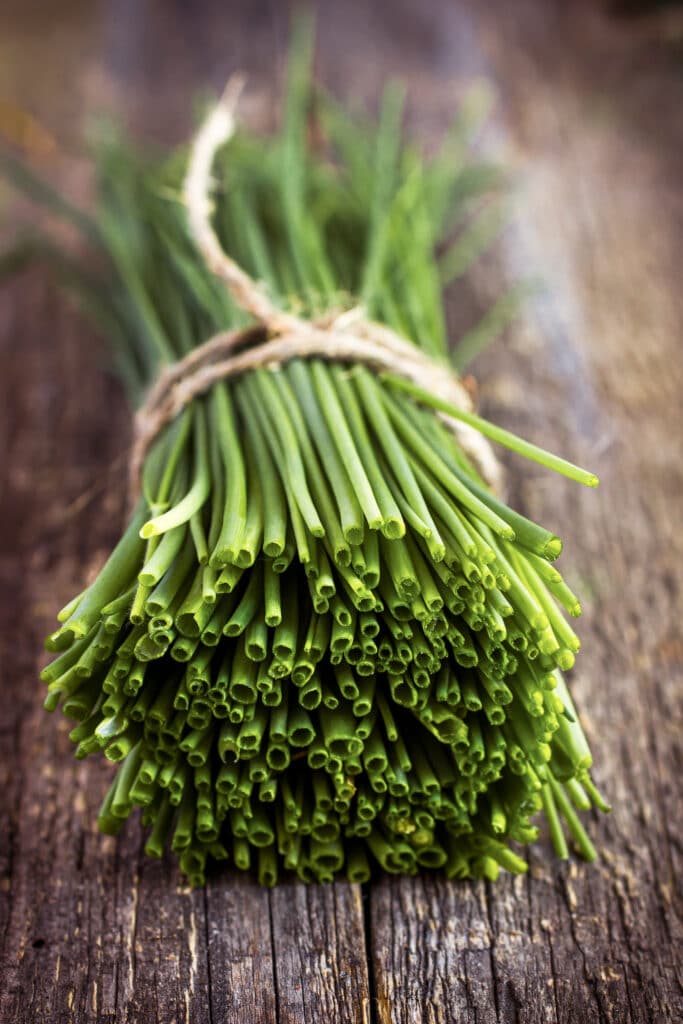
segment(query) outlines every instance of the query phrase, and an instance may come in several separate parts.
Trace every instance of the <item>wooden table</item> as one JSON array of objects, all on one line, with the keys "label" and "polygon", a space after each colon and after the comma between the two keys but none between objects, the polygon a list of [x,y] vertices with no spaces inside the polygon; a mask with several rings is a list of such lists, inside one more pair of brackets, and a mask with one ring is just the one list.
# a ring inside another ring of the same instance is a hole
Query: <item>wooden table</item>
[{"label": "wooden table", "polygon": [[[483,410],[497,421],[598,471],[603,486],[590,492],[511,460],[511,496],[518,506],[558,531],[567,541],[564,569],[584,602],[584,650],[571,680],[596,756],[596,777],[615,805],[611,817],[589,823],[602,856],[598,864],[557,863],[544,842],[531,850],[529,876],[487,884],[451,884],[438,877],[380,879],[366,889],[346,884],[305,887],[290,881],[269,892],[229,872],[216,874],[202,891],[182,889],[173,863],[145,860],[137,820],[118,842],[98,834],[93,823],[109,772],[106,764],[74,762],[64,723],[41,710],[41,642],[58,608],[100,564],[122,521],[121,483],[129,420],[121,390],[100,366],[100,344],[38,268],[22,275],[0,291],[1,631],[0,1017],[3,1021],[352,1022],[672,1021],[681,1019],[680,908],[675,886],[681,870],[682,493],[683,21],[675,7],[643,20],[609,18],[595,4],[506,1],[321,3],[319,71],[339,95],[374,97],[387,74],[400,74],[410,87],[412,126],[428,139],[442,127],[468,79],[485,74],[500,94],[489,144],[519,173],[515,221],[494,261],[484,261],[476,274],[481,295],[503,276],[543,275],[546,289],[529,302],[522,322],[477,364]],[[247,116],[271,122],[288,27],[285,6],[277,3],[45,2],[6,0],[0,11],[0,95],[31,111],[72,155],[88,112],[104,104],[161,139],[180,140],[188,131],[195,87],[216,87],[239,65],[252,76]],[[42,166],[75,195],[87,193],[86,162],[47,148]],[[453,324],[468,317],[457,304]]]}]

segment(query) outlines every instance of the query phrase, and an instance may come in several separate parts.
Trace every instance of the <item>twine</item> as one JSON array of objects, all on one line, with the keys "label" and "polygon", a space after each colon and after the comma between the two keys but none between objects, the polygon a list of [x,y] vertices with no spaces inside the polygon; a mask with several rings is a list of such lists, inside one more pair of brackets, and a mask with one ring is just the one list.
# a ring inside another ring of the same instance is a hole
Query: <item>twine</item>
[{"label": "twine", "polygon": [[[275,369],[293,359],[319,358],[331,361],[363,364],[374,370],[399,375],[463,411],[472,411],[473,405],[469,393],[451,367],[432,358],[387,327],[367,319],[359,308],[339,314],[331,313],[313,322],[275,306],[257,283],[225,253],[211,224],[212,205],[210,198],[211,172],[216,151],[235,133],[235,108],[244,83],[241,75],[231,79],[221,99],[206,118],[192,145],[183,191],[191,235],[208,268],[225,283],[235,303],[258,322],[249,328],[218,333],[179,361],[163,368],[135,417],[130,466],[130,494],[138,493],[145,456],[157,436],[193,399],[208,391],[215,383],[257,368]],[[471,426],[442,413],[437,414],[457,439],[490,487],[499,493],[502,487],[502,470],[487,440]]]}]

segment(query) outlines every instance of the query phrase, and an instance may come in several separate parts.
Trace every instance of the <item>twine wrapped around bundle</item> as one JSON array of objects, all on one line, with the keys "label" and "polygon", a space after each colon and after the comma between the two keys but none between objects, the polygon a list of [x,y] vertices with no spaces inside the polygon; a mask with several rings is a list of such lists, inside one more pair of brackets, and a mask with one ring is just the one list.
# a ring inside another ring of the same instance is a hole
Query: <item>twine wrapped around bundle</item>
[{"label": "twine wrapped around bundle", "polygon": [[[232,77],[222,97],[201,127],[192,146],[184,188],[190,233],[208,268],[225,283],[234,302],[257,321],[256,326],[218,333],[177,362],[163,368],[135,418],[133,443],[130,461],[130,493],[136,496],[145,457],[156,437],[193,399],[209,390],[213,384],[261,367],[276,367],[293,359],[319,358],[331,361],[358,363],[405,378],[440,399],[469,413],[473,408],[471,397],[453,368],[434,359],[384,325],[368,320],[359,307],[309,320],[273,305],[257,282],[224,252],[211,224],[212,203],[210,199],[211,171],[216,151],[231,138],[236,128],[235,109],[244,83],[241,76]],[[472,427],[440,412],[439,418],[455,436],[492,491],[499,494],[502,489],[502,469],[487,440]]]}]

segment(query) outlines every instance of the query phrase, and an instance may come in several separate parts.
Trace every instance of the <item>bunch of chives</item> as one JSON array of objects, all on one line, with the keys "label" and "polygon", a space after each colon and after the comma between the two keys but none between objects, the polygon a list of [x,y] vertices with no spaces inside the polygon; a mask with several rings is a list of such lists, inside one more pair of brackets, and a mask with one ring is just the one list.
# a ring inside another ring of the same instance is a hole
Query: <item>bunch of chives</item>
[{"label": "bunch of chives", "polygon": [[[46,646],[56,656],[43,672],[48,710],[60,708],[77,723],[71,734],[79,759],[99,751],[119,766],[99,815],[100,828],[112,834],[140,806],[151,857],[171,847],[192,884],[202,884],[208,859],[228,859],[272,885],[284,870],[305,880],[368,879],[375,864],[393,873],[441,867],[449,877],[496,877],[500,868],[521,873],[527,864],[513,846],[535,840],[534,817],[543,810],[557,854],[566,858],[569,840],[586,859],[596,854],[576,812],[606,805],[590,778],[591,756],[562,674],[573,665],[580,642],[561,609],[578,616],[580,604],[552,564],[562,549],[558,538],[496,499],[435,411],[457,412],[406,382],[361,367],[295,359],[280,368],[251,371],[194,400],[159,437],[145,462],[141,494],[124,534],[95,581],[64,608]],[[472,201],[497,185],[496,174],[468,155],[478,113],[466,102],[440,152],[429,164],[401,136],[401,93],[389,89],[376,126],[344,114],[323,96],[315,100],[319,141],[311,146],[307,129],[312,106],[309,40],[303,39],[290,69],[282,134],[272,139],[238,133],[216,161],[215,225],[225,250],[284,306],[310,317],[357,306],[446,364],[449,357],[441,298],[444,280],[464,270],[490,235],[490,226],[468,218]],[[89,308],[110,334],[124,379],[138,398],[162,365],[181,358],[217,331],[249,323],[193,249],[180,196],[186,151],[151,158],[112,138],[98,150],[99,207],[92,221],[70,211],[103,258],[103,277],[70,270]],[[581,482],[594,485],[596,478],[470,415],[457,414],[494,439]],[[34,195],[58,202],[22,170]]]}]

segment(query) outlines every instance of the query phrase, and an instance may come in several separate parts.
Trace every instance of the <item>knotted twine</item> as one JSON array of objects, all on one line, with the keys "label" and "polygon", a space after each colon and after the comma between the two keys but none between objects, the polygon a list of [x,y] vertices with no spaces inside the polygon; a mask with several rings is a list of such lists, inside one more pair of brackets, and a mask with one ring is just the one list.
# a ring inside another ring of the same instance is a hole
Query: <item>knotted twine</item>
[{"label": "knotted twine", "polygon": [[[243,84],[241,75],[231,78],[221,99],[205,119],[191,148],[183,191],[190,233],[208,269],[225,283],[234,302],[257,321],[252,327],[218,333],[177,362],[163,367],[135,417],[129,479],[131,496],[138,495],[144,458],[158,435],[193,399],[208,391],[214,383],[235,377],[255,368],[276,369],[292,359],[320,358],[331,361],[363,364],[374,370],[399,375],[462,411],[473,411],[472,399],[452,367],[432,358],[385,326],[367,319],[359,308],[309,321],[274,305],[256,281],[225,253],[211,224],[211,172],[216,151],[231,138],[236,128],[235,109]],[[443,413],[436,414],[457,439],[494,493],[502,489],[502,470],[487,440],[472,427]]]}]

